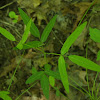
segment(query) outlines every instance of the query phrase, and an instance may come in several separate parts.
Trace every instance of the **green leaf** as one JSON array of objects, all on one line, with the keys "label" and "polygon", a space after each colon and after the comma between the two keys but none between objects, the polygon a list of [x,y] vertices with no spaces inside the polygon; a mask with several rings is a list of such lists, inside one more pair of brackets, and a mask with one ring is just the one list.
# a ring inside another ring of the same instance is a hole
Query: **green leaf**
[{"label": "green leaf", "polygon": [[99,61],[100,59],[100,49],[97,54],[97,59],[95,60]]},{"label": "green leaf", "polygon": [[10,96],[6,95],[10,93],[7,91],[0,91],[0,98],[2,98],[4,100],[12,100]]},{"label": "green leaf", "polygon": [[37,72],[36,68],[34,67],[32,67],[32,74],[36,74]]},{"label": "green leaf", "polygon": [[65,89],[68,94],[69,92],[69,86],[68,77],[66,69],[65,61],[63,56],[61,55],[58,60],[58,66],[61,78],[61,80]]},{"label": "green leaf", "polygon": [[10,19],[11,18],[15,18],[16,14],[14,11],[10,11],[9,14]]},{"label": "green leaf", "polygon": [[13,23],[17,23],[17,20],[15,19],[11,21],[13,21]]},{"label": "green leaf", "polygon": [[39,47],[43,45],[40,41],[32,41],[27,43],[26,42],[23,46],[23,50],[24,49],[36,48]]},{"label": "green leaf", "polygon": [[12,41],[16,41],[16,40],[12,34],[5,29],[1,27],[0,28],[0,33],[8,39]]},{"label": "green leaf", "polygon": [[23,47],[23,45],[26,41],[28,37],[29,31],[30,33],[30,28],[32,20],[31,18],[27,25],[24,33],[22,37],[22,39],[18,44],[16,47],[21,50]]},{"label": "green leaf", "polygon": [[44,68],[45,68],[46,71],[49,71],[51,69],[51,65],[49,64],[45,64]]},{"label": "green leaf", "polygon": [[54,26],[57,16],[56,14],[50,21],[45,28],[43,32],[40,40],[42,41],[40,42],[45,42],[47,39],[51,31]]},{"label": "green leaf", "polygon": [[0,91],[0,94],[11,94],[7,91]]},{"label": "green leaf", "polygon": [[63,47],[61,49],[61,54],[64,55],[67,51],[68,53],[68,51],[71,46],[75,41],[83,30],[87,23],[88,22],[85,22],[78,27],[76,29],[67,39],[64,43]]},{"label": "green leaf", "polygon": [[45,72],[46,74],[55,78],[59,80],[61,79],[60,76],[59,72],[56,71],[56,72],[50,70],[46,70]]},{"label": "green leaf", "polygon": [[59,90],[56,90],[56,96],[59,97],[60,95],[60,94]]},{"label": "green leaf", "polygon": [[41,87],[46,98],[49,100],[49,81],[48,77],[44,74],[41,78],[40,83],[41,83]]},{"label": "green leaf", "polygon": [[[40,38],[40,34],[38,29],[33,22],[32,22],[30,30],[31,34],[35,36],[36,37]],[[28,23],[30,19],[28,15],[27,17],[27,14],[20,8],[18,8],[20,14],[25,25],[26,24],[27,26],[27,22]]]},{"label": "green leaf", "polygon": [[100,43],[100,30],[95,28],[91,28],[91,26],[89,29],[90,33],[89,31],[90,37],[91,39],[96,42]]},{"label": "green leaf", "polygon": [[36,73],[35,73],[29,77],[26,81],[26,84],[29,84],[34,82],[35,81],[40,79],[44,73],[45,72],[41,71]]},{"label": "green leaf", "polygon": [[100,66],[93,62],[92,61],[80,56],[75,55],[71,55],[67,57],[74,63],[85,68],[95,71],[100,72]]},{"label": "green leaf", "polygon": [[54,87],[55,83],[55,78],[51,76],[49,76],[49,82],[52,87]]}]

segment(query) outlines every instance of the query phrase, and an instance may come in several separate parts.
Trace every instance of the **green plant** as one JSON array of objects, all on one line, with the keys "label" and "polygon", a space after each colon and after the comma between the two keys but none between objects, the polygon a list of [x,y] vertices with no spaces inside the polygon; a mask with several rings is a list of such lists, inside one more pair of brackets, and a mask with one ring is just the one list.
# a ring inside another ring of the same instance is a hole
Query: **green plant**
[{"label": "green plant", "polygon": [[13,11],[11,11],[9,12],[9,16],[15,24],[16,22],[17,24],[18,19],[18,15],[15,15],[17,14]]},{"label": "green plant", "polygon": [[4,100],[12,100],[10,96],[8,96],[9,92],[7,91],[0,91],[0,98],[2,98]]},{"label": "green plant", "polygon": [[[46,55],[49,54],[59,55],[58,64],[58,70],[55,71],[55,72],[51,70],[51,65],[48,64],[48,63],[43,67],[45,68],[40,68],[43,70],[41,71],[37,71],[33,66],[32,71],[32,75],[26,80],[26,84],[30,84],[33,83],[38,80],[40,81],[41,87],[46,98],[49,99],[49,84],[56,90],[56,94],[59,95],[60,91],[59,92],[59,88],[55,87],[55,79],[60,80],[61,80],[64,87],[67,93],[69,93],[69,87],[70,83],[68,82],[68,78],[69,78],[67,74],[66,67],[65,59],[63,58],[67,57],[73,62],[78,65],[91,70],[95,71],[100,72],[100,66],[88,59],[80,56],[75,55],[71,55],[67,56],[64,54],[68,53],[69,50],[71,46],[75,41],[83,30],[87,23],[88,22],[85,22],[77,27],[75,31],[70,35],[64,43],[60,51],[60,54],[52,53],[46,53],[43,49],[44,43],[47,39],[55,23],[57,16],[56,14],[50,21],[44,30],[41,36],[38,29],[32,21],[22,9],[18,8],[20,14],[24,22],[25,25],[26,23],[26,28],[21,40],[20,41],[15,48],[16,49],[23,50],[21,49],[37,48],[35,49],[42,51],[44,55],[44,59],[46,60]],[[0,28],[0,33],[10,40],[13,41],[17,41],[12,34],[8,32],[8,31],[1,27]],[[39,41],[33,41],[26,43],[27,38],[30,31],[32,35],[33,35],[39,39]],[[91,97],[91,94],[87,92],[87,91],[83,89],[86,93],[90,96],[91,100],[94,100],[93,94]],[[9,91],[12,82],[11,80],[10,86],[9,84],[8,91]],[[19,65],[16,68],[13,76],[15,75],[17,69]],[[18,100],[21,95],[25,93],[24,91],[20,96],[15,99]],[[0,97],[4,99],[5,100],[2,95],[1,94]],[[10,100],[11,100],[11,98],[7,99]],[[7,92],[6,95],[9,93],[6,91]],[[32,84],[31,88],[33,86]],[[30,89],[30,88],[31,87],[27,88]],[[82,92],[81,89],[80,91]],[[12,78],[13,81],[13,77]],[[2,90],[1,93],[2,94]],[[94,84],[95,86],[95,83]]]}]

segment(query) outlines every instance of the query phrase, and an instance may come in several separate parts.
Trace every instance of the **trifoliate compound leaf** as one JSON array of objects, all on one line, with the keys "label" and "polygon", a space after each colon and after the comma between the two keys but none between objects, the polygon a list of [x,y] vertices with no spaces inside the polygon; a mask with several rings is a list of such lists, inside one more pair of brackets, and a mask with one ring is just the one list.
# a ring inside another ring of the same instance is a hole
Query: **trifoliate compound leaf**
[{"label": "trifoliate compound leaf", "polygon": [[68,94],[69,92],[69,86],[68,77],[66,69],[65,61],[63,56],[61,55],[58,60],[58,65],[59,71],[61,78],[61,80],[65,89]]},{"label": "trifoliate compound leaf", "polygon": [[30,28],[32,20],[31,18],[27,25],[24,33],[22,37],[22,39],[18,44],[16,47],[21,50],[23,47],[23,45],[26,41],[28,37],[29,31],[30,33]]},{"label": "trifoliate compound leaf", "polygon": [[0,33],[8,39],[12,41],[16,41],[16,40],[12,34],[5,29],[1,27],[0,28]]},{"label": "trifoliate compound leaf", "polygon": [[51,76],[49,76],[49,82],[52,87],[54,87],[55,83],[55,78]]},{"label": "trifoliate compound leaf", "polygon": [[61,80],[59,72],[56,71],[56,72],[49,70],[45,70],[45,73],[50,76],[54,77],[56,79]]},{"label": "trifoliate compound leaf", "polygon": [[56,14],[50,21],[45,28],[43,32],[40,40],[42,41],[40,42],[45,42],[47,39],[51,31],[54,26],[57,16]]},{"label": "trifoliate compound leaf", "polygon": [[[30,30],[31,34],[35,36],[36,37],[40,38],[40,34],[38,29],[33,22],[32,22]],[[30,19],[28,15],[27,17],[27,14],[20,8],[18,8],[20,14],[25,25],[26,24],[27,26],[27,22],[28,23]]]},{"label": "trifoliate compound leaf", "polygon": [[23,46],[23,50],[24,49],[36,48],[39,47],[43,45],[44,44],[39,41],[32,41],[27,43],[26,42]]},{"label": "trifoliate compound leaf", "polygon": [[99,61],[100,59],[100,49],[97,54],[97,59],[95,60]]},{"label": "trifoliate compound leaf", "polygon": [[91,39],[96,42],[100,43],[100,30],[95,28],[91,28],[91,26],[89,29],[90,33],[89,31],[90,37]]},{"label": "trifoliate compound leaf", "polygon": [[32,75],[26,80],[26,84],[28,84],[32,83],[37,80],[41,79],[41,78],[44,73],[45,72],[42,71],[38,72]]},{"label": "trifoliate compound leaf", "polygon": [[68,52],[68,51],[71,46],[75,41],[81,33],[86,25],[87,23],[88,22],[84,22],[84,23],[80,25],[80,26],[76,28],[76,30],[72,33],[71,34],[64,43],[63,47],[61,49],[61,54],[63,55]]},{"label": "trifoliate compound leaf", "polygon": [[100,66],[93,62],[92,61],[80,56],[75,55],[71,55],[67,57],[74,63],[85,68],[95,71],[100,72]]},{"label": "trifoliate compound leaf", "polygon": [[43,93],[47,99],[48,100],[49,100],[49,81],[48,77],[44,74],[41,78],[40,83],[41,83],[41,87],[43,91]]}]

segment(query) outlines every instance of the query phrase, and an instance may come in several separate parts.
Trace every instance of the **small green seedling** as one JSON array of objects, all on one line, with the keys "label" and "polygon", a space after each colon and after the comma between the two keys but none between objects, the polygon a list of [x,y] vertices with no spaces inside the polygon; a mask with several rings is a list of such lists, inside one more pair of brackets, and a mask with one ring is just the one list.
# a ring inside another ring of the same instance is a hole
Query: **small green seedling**
[{"label": "small green seedling", "polygon": [[51,65],[47,64],[43,67],[46,68],[42,71],[39,71],[39,72],[34,68],[32,68],[32,75],[26,80],[26,84],[30,84],[37,80],[40,80],[42,91],[43,89],[43,92],[47,99],[49,99],[49,83],[53,88],[55,83],[55,79],[56,79],[60,80],[60,76],[59,72],[55,71],[57,72],[52,71],[51,69]]},{"label": "small green seedling", "polygon": [[15,24],[16,22],[17,24],[18,19],[18,15],[15,15],[17,14],[13,11],[11,11],[9,12],[9,16]]}]

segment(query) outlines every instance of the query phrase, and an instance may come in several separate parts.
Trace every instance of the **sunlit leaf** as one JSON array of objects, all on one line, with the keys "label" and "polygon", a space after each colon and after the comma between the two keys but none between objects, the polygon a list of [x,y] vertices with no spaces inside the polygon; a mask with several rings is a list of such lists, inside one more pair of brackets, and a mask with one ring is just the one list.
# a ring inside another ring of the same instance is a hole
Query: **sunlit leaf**
[{"label": "sunlit leaf", "polygon": [[50,21],[45,28],[43,32],[40,40],[42,41],[40,42],[45,42],[47,39],[51,31],[54,26],[57,16],[56,14]]},{"label": "sunlit leaf", "polygon": [[39,41],[32,41],[24,44],[22,49],[26,49],[35,48],[42,46],[42,43]]},{"label": "sunlit leaf", "polygon": [[11,18],[15,18],[16,14],[14,11],[10,11],[9,14],[10,19]]},{"label": "sunlit leaf", "polygon": [[89,31],[90,37],[91,39],[96,42],[100,43],[100,30],[95,28],[91,28],[91,26],[89,29],[90,33]]},{"label": "sunlit leaf", "polygon": [[64,43],[63,47],[61,49],[61,54],[63,55],[68,52],[68,51],[71,46],[75,41],[83,30],[87,23],[88,22],[84,22],[84,23],[80,25],[80,26],[76,28],[76,30],[72,33],[71,34]]},{"label": "sunlit leaf", "polygon": [[16,40],[12,34],[5,29],[1,27],[0,28],[0,33],[8,39],[12,41],[16,41]]},{"label": "sunlit leaf", "polygon": [[49,81],[48,77],[44,74],[41,78],[40,83],[41,83],[41,87],[46,98],[49,100]]},{"label": "sunlit leaf", "polygon": [[12,100],[10,96],[6,95],[10,93],[7,91],[0,91],[0,98],[2,98],[4,100]]},{"label": "sunlit leaf", "polygon": [[36,73],[35,73],[29,77],[26,81],[26,84],[29,84],[34,82],[35,81],[40,79],[44,73],[45,72],[41,71]]},{"label": "sunlit leaf", "polygon": [[[31,34],[35,36],[36,37],[40,38],[40,34],[38,29],[33,22],[32,22],[30,30]],[[27,26],[27,22],[28,23],[30,19],[28,15],[27,17],[27,14],[20,8],[18,8],[20,14],[25,25],[26,24]]]},{"label": "sunlit leaf", "polygon": [[68,77],[66,69],[65,61],[63,56],[61,55],[58,60],[58,65],[59,71],[61,78],[61,80],[65,89],[68,94],[69,92],[69,86]]},{"label": "sunlit leaf", "polygon": [[0,94],[11,94],[7,91],[0,91]]},{"label": "sunlit leaf", "polygon": [[71,55],[67,57],[74,63],[85,68],[95,71],[100,72],[100,66],[93,62],[92,61],[80,56],[75,55]]},{"label": "sunlit leaf", "polygon": [[49,82],[52,87],[54,87],[55,83],[55,78],[51,76],[49,76]]},{"label": "sunlit leaf", "polygon": [[23,47],[23,45],[26,41],[28,37],[29,31],[30,33],[30,28],[32,20],[32,18],[28,23],[26,27],[25,31],[22,37],[22,39],[18,44],[16,47],[21,50]]}]

